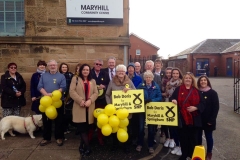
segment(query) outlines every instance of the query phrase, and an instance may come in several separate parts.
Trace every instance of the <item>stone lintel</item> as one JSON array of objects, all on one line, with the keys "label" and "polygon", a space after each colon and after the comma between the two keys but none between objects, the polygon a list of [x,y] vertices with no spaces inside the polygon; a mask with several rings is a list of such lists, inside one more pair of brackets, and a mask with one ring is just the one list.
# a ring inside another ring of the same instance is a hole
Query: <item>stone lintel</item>
[{"label": "stone lintel", "polygon": [[126,46],[124,45],[130,46],[130,41],[128,37],[116,37],[118,38],[110,37],[103,38],[101,37],[93,37],[95,38],[89,37],[59,37],[47,36],[41,37],[37,36],[34,36],[30,37],[0,37],[0,43],[13,44],[13,43],[22,44],[50,44],[48,45],[63,44],[74,45],[74,44],[93,45],[113,45]]}]

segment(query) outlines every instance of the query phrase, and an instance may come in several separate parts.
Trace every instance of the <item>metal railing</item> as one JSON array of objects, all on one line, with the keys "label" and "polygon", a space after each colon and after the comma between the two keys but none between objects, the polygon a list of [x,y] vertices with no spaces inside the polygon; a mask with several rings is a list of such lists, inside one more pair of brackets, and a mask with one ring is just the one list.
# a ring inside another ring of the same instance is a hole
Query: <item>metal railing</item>
[{"label": "metal railing", "polygon": [[239,59],[235,60],[234,61],[234,87],[233,85],[234,91],[234,112],[240,114],[240,63]]}]

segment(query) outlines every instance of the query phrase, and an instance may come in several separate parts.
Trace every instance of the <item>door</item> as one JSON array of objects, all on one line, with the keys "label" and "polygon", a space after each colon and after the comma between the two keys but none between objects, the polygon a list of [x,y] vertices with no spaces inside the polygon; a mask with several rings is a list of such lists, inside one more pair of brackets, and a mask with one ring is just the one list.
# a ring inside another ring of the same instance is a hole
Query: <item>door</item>
[{"label": "door", "polygon": [[226,61],[226,76],[231,77],[232,77],[232,58],[227,58]]}]

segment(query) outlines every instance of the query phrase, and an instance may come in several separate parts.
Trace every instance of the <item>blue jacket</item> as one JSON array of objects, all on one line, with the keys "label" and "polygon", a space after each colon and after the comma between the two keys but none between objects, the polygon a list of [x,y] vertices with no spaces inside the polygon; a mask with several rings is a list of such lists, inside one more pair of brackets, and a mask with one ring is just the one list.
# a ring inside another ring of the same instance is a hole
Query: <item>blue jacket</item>
[{"label": "blue jacket", "polygon": [[139,84],[137,88],[138,89],[143,89],[144,91],[144,100],[150,100],[152,102],[161,102],[162,98],[161,90],[160,89],[157,83],[153,81],[152,82],[152,86],[148,89],[146,85],[146,84],[145,80],[144,82]]},{"label": "blue jacket", "polygon": [[[134,72],[134,76],[131,80],[133,83],[135,87],[136,89],[141,82],[142,84],[142,80],[143,81],[141,77],[139,76]],[[128,72],[125,73],[128,75]]]}]

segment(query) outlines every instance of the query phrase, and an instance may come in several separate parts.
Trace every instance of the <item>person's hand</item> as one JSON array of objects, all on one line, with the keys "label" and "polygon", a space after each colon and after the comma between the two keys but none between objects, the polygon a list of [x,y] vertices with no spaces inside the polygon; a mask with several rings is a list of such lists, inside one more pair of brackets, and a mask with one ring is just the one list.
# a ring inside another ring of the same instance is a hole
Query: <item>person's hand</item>
[{"label": "person's hand", "polygon": [[85,103],[85,107],[89,107],[91,104],[91,100],[89,98],[87,101],[85,101],[84,105]]},{"label": "person's hand", "polygon": [[16,97],[17,97],[21,96],[21,92],[17,91],[19,92],[16,92]]},{"label": "person's hand", "polygon": [[48,94],[45,96],[50,96],[51,98],[52,94],[53,93],[46,93]]},{"label": "person's hand", "polygon": [[187,110],[188,112],[192,112],[198,109],[196,108],[198,107],[193,106],[189,106],[188,108],[187,106]]},{"label": "person's hand", "polygon": [[32,101],[35,101],[36,99],[36,97],[32,97]]},{"label": "person's hand", "polygon": [[105,89],[105,86],[101,84],[98,86],[99,91],[101,89]]},{"label": "person's hand", "polygon": [[81,101],[80,106],[83,107],[85,106],[85,101]]},{"label": "person's hand", "polygon": [[125,93],[132,88],[124,88],[123,91]]},{"label": "person's hand", "polygon": [[176,105],[177,105],[177,100],[173,99],[172,102],[173,103]]}]

